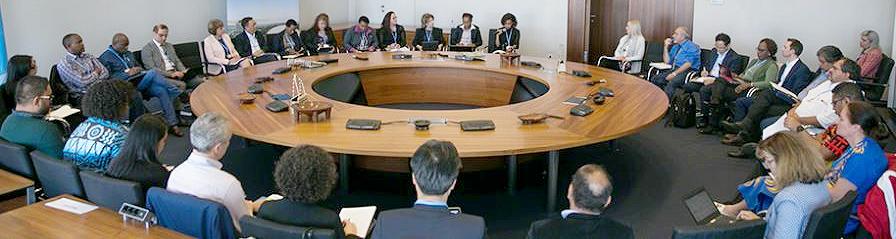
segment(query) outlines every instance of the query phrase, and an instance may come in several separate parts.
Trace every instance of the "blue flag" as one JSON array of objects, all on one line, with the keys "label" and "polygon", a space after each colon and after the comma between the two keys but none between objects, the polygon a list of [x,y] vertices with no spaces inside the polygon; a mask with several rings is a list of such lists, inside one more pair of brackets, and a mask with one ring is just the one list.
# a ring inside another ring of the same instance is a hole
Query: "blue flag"
[{"label": "blue flag", "polygon": [[7,54],[3,29],[2,17],[0,17],[0,84],[5,83],[6,79],[8,59]]}]

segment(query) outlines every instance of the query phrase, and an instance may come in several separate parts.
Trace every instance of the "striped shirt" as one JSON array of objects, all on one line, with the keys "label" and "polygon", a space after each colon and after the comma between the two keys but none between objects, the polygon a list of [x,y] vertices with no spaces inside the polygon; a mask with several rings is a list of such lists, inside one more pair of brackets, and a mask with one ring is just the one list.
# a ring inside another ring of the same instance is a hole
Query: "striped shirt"
[{"label": "striped shirt", "polygon": [[87,53],[83,53],[77,56],[67,52],[57,65],[57,70],[61,79],[66,86],[73,92],[85,93],[88,87],[99,80],[103,80],[109,78],[109,73],[107,70],[97,58]]}]

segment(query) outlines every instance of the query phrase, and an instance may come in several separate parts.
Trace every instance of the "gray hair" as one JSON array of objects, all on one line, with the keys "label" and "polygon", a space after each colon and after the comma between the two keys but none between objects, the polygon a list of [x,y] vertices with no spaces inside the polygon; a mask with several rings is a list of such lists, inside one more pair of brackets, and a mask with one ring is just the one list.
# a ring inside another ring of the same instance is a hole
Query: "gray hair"
[{"label": "gray hair", "polygon": [[867,37],[870,42],[870,47],[868,48],[879,48],[880,46],[880,41],[879,36],[877,32],[872,30],[866,30],[861,33],[862,38],[863,37]]},{"label": "gray hair", "polygon": [[190,128],[190,141],[194,149],[200,152],[208,152],[217,144],[228,142],[232,135],[232,133],[229,127],[229,120],[221,114],[214,112],[210,112],[201,116],[194,122]]}]

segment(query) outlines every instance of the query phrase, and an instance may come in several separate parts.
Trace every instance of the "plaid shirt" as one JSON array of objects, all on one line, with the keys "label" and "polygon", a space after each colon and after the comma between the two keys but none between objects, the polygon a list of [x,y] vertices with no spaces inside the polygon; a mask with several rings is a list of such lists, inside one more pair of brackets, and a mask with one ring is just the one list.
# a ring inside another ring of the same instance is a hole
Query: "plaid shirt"
[{"label": "plaid shirt", "polygon": [[57,66],[57,70],[61,79],[66,86],[73,92],[85,93],[88,87],[98,80],[108,79],[109,73],[99,60],[91,55],[86,53],[83,53],[78,56],[68,53],[60,60]]}]

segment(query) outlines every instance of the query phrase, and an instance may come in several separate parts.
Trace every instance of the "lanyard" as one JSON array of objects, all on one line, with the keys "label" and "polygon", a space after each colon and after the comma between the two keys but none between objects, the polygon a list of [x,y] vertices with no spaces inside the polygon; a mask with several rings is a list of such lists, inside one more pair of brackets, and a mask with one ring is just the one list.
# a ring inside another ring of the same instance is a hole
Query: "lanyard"
[{"label": "lanyard", "polygon": [[391,34],[392,34],[393,42],[394,43],[398,43],[397,40],[398,40],[398,36],[396,32],[393,31]]},{"label": "lanyard", "polygon": [[130,67],[130,63],[129,60],[125,60],[125,58],[123,58],[115,51],[111,47],[107,49],[107,50],[115,56],[124,64],[125,68],[129,68]]},{"label": "lanyard", "polygon": [[222,46],[224,48],[225,54],[225,55],[229,55],[231,54],[230,50],[227,46],[224,41],[224,39],[220,39],[219,42]]},{"label": "lanyard", "polygon": [[512,33],[512,29],[508,29],[507,32],[506,42],[506,46],[511,46]]},{"label": "lanyard", "polygon": [[426,40],[427,42],[432,41],[432,31],[426,31]]}]

